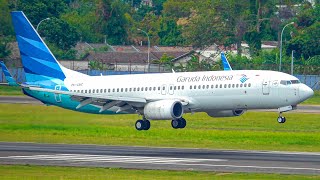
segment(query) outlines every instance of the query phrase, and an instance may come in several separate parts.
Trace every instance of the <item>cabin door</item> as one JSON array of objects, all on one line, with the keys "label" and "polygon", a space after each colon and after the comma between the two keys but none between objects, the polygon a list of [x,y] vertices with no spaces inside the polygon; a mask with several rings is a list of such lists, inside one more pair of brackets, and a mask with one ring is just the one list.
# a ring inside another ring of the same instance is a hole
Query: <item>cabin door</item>
[{"label": "cabin door", "polygon": [[270,93],[270,81],[268,80],[263,80],[262,87],[263,96],[264,95],[269,95]]},{"label": "cabin door", "polygon": [[[61,101],[61,94],[55,94],[57,93],[54,94],[56,102],[60,103]],[[55,90],[60,91],[61,89],[61,85],[56,85],[55,88]]]}]

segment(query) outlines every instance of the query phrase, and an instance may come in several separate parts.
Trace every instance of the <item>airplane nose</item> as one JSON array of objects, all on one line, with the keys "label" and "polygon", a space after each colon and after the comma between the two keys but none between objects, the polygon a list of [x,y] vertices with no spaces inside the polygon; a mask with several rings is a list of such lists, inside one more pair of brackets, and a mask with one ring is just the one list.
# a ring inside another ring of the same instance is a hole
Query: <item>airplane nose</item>
[{"label": "airplane nose", "polygon": [[299,94],[302,101],[303,101],[313,96],[314,95],[314,91],[309,87],[306,85],[304,85],[300,87],[299,90]]}]

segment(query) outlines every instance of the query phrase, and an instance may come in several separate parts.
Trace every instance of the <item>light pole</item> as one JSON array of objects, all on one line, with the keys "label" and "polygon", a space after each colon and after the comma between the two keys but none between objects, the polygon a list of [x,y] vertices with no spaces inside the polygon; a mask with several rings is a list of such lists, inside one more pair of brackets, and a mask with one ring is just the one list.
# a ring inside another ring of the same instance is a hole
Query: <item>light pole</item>
[{"label": "light pole", "polygon": [[46,20],[50,20],[50,18],[46,18],[42,20],[38,23],[38,24],[36,28],[37,33],[38,32],[38,28],[41,23]]},{"label": "light pole", "polygon": [[280,50],[280,57],[279,70],[281,73],[282,59],[282,38],[284,30],[287,26],[294,24],[294,22],[291,22],[287,24],[283,27],[281,34]]},{"label": "light pole", "polygon": [[145,33],[145,31],[138,28],[137,30],[143,32],[145,35],[146,33],[146,35],[148,39],[148,62],[147,60],[148,64],[148,73],[150,70],[150,42],[149,35],[148,35],[146,31]]}]

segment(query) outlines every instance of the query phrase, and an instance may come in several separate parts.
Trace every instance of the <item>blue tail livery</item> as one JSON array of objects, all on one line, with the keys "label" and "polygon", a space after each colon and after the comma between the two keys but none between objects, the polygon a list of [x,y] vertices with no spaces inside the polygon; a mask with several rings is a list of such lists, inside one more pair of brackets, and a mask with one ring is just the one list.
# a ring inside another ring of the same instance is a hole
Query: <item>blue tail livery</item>
[{"label": "blue tail livery", "polygon": [[3,61],[0,61],[0,64],[3,72],[5,76],[7,82],[9,86],[19,86],[19,85],[14,78],[13,78],[8,69],[5,65]]},{"label": "blue tail livery", "polygon": [[221,52],[221,58],[225,72],[226,71],[232,70],[232,69],[224,53],[225,52]]}]

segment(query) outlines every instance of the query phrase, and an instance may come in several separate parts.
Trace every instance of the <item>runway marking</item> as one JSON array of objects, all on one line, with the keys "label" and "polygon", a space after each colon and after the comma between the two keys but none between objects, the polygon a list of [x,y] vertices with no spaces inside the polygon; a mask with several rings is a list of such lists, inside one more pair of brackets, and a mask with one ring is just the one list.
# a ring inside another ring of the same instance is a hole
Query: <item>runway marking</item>
[{"label": "runway marking", "polygon": [[206,162],[210,161],[217,162],[226,161],[228,160],[220,159],[206,159],[184,158],[178,158],[162,157],[158,157],[136,156],[120,156],[100,155],[96,155],[74,154],[55,154],[53,155],[42,155],[20,156],[16,156],[0,157],[0,159],[7,159],[28,160],[26,159],[33,160],[38,160],[59,161],[65,161],[98,162],[109,162],[130,163],[145,163],[162,164],[193,163]]},{"label": "runway marking", "polygon": [[123,156],[101,155],[74,154],[54,154],[52,155],[40,155],[18,156],[14,156],[0,157],[0,159],[28,160],[54,161],[80,162],[96,162],[101,163],[105,162],[106,163],[111,162],[115,163],[148,164],[168,165],[187,166],[200,167],[198,166],[211,167],[217,167],[236,168],[263,169],[286,170],[307,170],[319,173],[320,169],[316,168],[308,167],[291,167],[277,166],[273,167],[267,166],[238,165],[226,164],[207,164],[212,162],[224,162],[229,161],[224,159],[207,159],[185,158],[181,158],[159,157],[137,156]]}]

